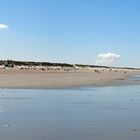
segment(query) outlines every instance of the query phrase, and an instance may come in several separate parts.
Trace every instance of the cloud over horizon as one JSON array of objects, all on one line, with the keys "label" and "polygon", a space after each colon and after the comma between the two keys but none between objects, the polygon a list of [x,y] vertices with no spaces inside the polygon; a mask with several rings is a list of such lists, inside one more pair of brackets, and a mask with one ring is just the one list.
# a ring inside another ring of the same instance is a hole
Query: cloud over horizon
[{"label": "cloud over horizon", "polygon": [[4,24],[0,24],[0,30],[7,29],[8,27],[8,26]]},{"label": "cloud over horizon", "polygon": [[97,60],[96,63],[99,64],[108,64],[113,62],[119,59],[120,57],[120,55],[113,53],[107,52],[109,53],[101,53],[97,56]]}]

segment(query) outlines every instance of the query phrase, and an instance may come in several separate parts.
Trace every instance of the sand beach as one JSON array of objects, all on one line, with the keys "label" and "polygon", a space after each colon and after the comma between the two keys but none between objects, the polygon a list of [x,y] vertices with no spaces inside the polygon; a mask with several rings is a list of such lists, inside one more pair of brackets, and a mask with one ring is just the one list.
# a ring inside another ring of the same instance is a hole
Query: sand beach
[{"label": "sand beach", "polygon": [[50,88],[66,88],[82,86],[106,86],[118,84],[140,84],[135,82],[138,82],[136,81],[130,81],[128,78],[129,76],[134,75],[140,74],[140,70],[121,69],[122,70],[116,69],[103,69],[99,68],[93,69],[89,69],[83,70],[83,69],[76,71],[74,70],[64,71],[64,69],[52,69],[50,70],[39,67],[37,68],[16,68],[0,69],[0,88]]}]

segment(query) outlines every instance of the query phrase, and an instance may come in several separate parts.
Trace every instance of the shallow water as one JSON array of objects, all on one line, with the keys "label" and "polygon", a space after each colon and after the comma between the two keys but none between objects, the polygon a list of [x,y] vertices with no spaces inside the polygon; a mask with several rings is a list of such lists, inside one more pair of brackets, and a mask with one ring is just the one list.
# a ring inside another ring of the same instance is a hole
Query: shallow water
[{"label": "shallow water", "polygon": [[42,90],[8,89],[0,89],[0,140],[139,140],[140,138],[140,86],[122,86],[120,87],[101,87],[72,89],[58,90]]}]

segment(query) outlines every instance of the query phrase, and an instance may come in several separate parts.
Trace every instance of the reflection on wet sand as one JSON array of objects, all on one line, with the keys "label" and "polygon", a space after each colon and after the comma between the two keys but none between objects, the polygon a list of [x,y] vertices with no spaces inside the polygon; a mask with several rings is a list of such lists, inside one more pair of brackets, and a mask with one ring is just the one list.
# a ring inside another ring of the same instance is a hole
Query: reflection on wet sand
[{"label": "reflection on wet sand", "polygon": [[124,86],[120,87],[114,86],[116,87],[107,87],[83,88],[59,90],[37,90],[15,89],[1,89],[0,92],[0,135],[2,140],[39,140],[37,139],[46,140],[59,140],[57,139],[66,140],[103,140],[101,139],[110,140],[125,140],[123,139],[132,140],[132,139],[139,140],[140,138],[140,126],[139,122],[140,114],[139,112],[140,108],[140,86]]}]

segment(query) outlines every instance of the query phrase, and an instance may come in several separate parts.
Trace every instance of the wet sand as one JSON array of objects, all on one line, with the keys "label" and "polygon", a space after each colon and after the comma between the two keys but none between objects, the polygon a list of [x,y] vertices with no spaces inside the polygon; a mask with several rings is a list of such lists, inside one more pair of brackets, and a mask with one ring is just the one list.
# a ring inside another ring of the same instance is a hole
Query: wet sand
[{"label": "wet sand", "polygon": [[140,74],[140,71],[124,70],[113,70],[111,71],[107,69],[108,70],[104,70],[100,69],[99,72],[91,71],[72,71],[68,72],[60,71],[50,71],[36,70],[30,69],[26,70],[16,69],[12,68],[14,69],[1,69],[0,72],[0,88],[48,88],[48,89],[73,87],[84,86],[97,86],[121,84],[140,84],[136,82],[138,81],[130,81],[126,78],[129,76],[133,75]]},{"label": "wet sand", "polygon": [[140,107],[140,86],[117,86],[115,87],[106,87],[82,88],[65,90],[61,89],[57,90],[15,89],[0,89],[0,139],[3,140],[140,140],[140,112],[139,114]]}]

